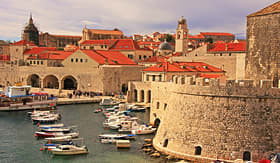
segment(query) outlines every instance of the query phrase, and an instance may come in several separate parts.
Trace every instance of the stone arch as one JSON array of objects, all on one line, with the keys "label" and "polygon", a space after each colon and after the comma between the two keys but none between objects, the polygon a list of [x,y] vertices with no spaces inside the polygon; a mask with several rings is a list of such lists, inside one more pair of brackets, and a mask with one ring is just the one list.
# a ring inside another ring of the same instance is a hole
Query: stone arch
[{"label": "stone arch", "polygon": [[163,147],[167,147],[168,145],[168,139],[165,139],[163,145]]},{"label": "stone arch", "polygon": [[243,154],[243,161],[251,161],[251,153],[249,151],[245,151]]},{"label": "stone arch", "polygon": [[195,149],[195,155],[201,155],[202,150],[201,146],[196,146]]},{"label": "stone arch", "polygon": [[54,75],[47,75],[43,80],[43,88],[47,88],[58,89],[59,87],[59,82],[58,78]]},{"label": "stone arch", "polygon": [[62,89],[69,90],[76,90],[78,87],[78,83],[75,77],[74,77],[70,75],[66,76],[61,80],[61,83]]},{"label": "stone arch", "polygon": [[137,102],[138,95],[136,94],[138,93],[137,89],[134,89],[134,100],[132,101]]},{"label": "stone arch", "polygon": [[160,124],[160,122],[161,122],[159,118],[156,118],[154,122],[154,127],[158,128]]},{"label": "stone arch", "polygon": [[140,95],[141,95],[141,99],[140,102],[144,102],[145,94],[144,95],[144,90],[141,90]]},{"label": "stone arch", "polygon": [[41,82],[40,84],[41,80],[39,76],[40,75],[34,74],[32,74],[28,76],[27,79],[27,85],[31,85],[29,86],[40,88],[41,84]]}]

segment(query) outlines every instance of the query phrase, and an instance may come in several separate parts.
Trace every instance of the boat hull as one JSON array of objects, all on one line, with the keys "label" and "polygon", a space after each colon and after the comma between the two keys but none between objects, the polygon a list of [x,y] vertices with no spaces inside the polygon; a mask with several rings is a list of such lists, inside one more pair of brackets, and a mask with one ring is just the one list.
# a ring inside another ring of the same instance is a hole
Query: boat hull
[{"label": "boat hull", "polygon": [[57,155],[77,155],[84,154],[88,154],[88,151],[87,150],[83,150],[81,151],[52,151],[52,154]]}]

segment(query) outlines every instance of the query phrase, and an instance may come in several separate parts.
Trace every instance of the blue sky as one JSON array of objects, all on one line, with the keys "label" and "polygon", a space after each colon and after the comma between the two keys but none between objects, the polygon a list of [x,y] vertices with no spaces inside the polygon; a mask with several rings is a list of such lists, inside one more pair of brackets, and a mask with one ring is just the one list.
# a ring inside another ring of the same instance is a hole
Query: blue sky
[{"label": "blue sky", "polygon": [[244,38],[246,35],[246,16],[263,8],[277,1],[278,0],[196,0],[194,1],[188,0],[107,0],[30,0],[26,1],[22,0],[1,0],[0,7],[0,40],[20,40],[21,34],[24,27],[28,21],[30,12],[32,12],[33,18],[36,25],[40,31],[56,34],[81,35],[81,31],[86,24],[88,28],[97,29],[110,29],[117,28],[123,31],[125,35],[129,36],[133,34],[151,34],[157,31],[161,33],[169,32],[174,33],[177,26],[177,21],[182,15],[187,19],[188,27],[191,34],[197,34],[200,32],[229,32],[235,34],[239,38]]}]

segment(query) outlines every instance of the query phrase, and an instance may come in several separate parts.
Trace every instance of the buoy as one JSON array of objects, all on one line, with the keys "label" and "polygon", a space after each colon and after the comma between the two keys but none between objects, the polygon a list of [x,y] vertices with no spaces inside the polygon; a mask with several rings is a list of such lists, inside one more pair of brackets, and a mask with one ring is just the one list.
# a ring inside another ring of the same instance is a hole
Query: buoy
[{"label": "buoy", "polygon": [[33,136],[38,137],[38,135],[36,134]]},{"label": "buoy", "polygon": [[107,126],[106,130],[110,129],[108,128]]},{"label": "buoy", "polygon": [[48,147],[48,151],[51,151],[50,147],[49,149]]},{"label": "buoy", "polygon": [[40,151],[43,151],[43,148],[40,148]]}]

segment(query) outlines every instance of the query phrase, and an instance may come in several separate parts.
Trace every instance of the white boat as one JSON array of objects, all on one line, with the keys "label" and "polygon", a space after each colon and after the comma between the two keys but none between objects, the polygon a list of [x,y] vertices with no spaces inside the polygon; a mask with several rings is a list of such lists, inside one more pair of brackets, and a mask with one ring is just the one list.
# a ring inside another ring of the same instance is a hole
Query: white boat
[{"label": "white boat", "polygon": [[101,102],[98,104],[101,106],[110,106],[117,105],[120,103],[115,101],[111,98],[103,98]]},{"label": "white boat", "polygon": [[146,134],[150,134],[155,132],[156,130],[156,128],[154,128],[151,126],[144,125],[140,125],[138,129],[134,130],[131,130],[131,133],[134,134],[141,135]]},{"label": "white boat", "polygon": [[136,135],[130,134],[103,134],[99,135],[99,138],[102,139],[135,139],[136,137]]},{"label": "white boat", "polygon": [[130,119],[132,120],[126,121],[121,122],[121,126],[119,130],[117,131],[122,132],[132,132],[130,131],[135,130],[139,128],[139,125],[137,121],[137,118],[133,119],[134,118]]},{"label": "white boat", "polygon": [[104,110],[108,112],[115,111],[119,109],[120,108],[119,105],[116,105],[110,108],[105,108]]},{"label": "white boat", "polygon": [[38,128],[57,128],[64,127],[64,124],[60,123],[58,124],[54,124],[44,125],[40,125],[39,123]]},{"label": "white boat", "polygon": [[63,133],[67,132],[71,132],[69,131],[73,128],[67,127],[56,128],[48,127],[43,127],[45,128],[40,128],[41,131],[46,132],[65,132]]},{"label": "white boat", "polygon": [[44,139],[52,142],[66,142],[73,139],[72,138],[71,136],[62,136],[60,137],[52,137],[46,138]]},{"label": "white boat", "polygon": [[81,146],[81,147],[74,145],[58,145],[60,146],[55,147],[57,148],[51,149],[52,154],[57,155],[72,155],[83,154],[87,154],[88,152],[88,150],[86,146]]},{"label": "white boat", "polygon": [[41,132],[37,131],[36,133],[35,131],[35,137],[60,137],[67,136],[71,136],[71,138],[75,138],[79,137],[79,133],[75,132],[70,133],[56,132]]}]

